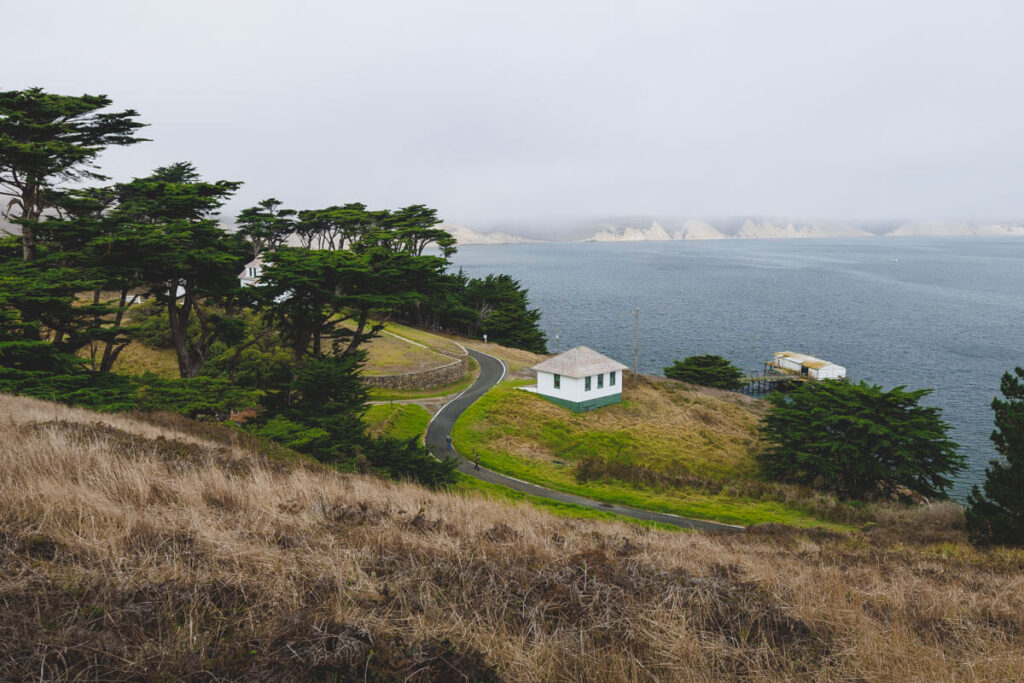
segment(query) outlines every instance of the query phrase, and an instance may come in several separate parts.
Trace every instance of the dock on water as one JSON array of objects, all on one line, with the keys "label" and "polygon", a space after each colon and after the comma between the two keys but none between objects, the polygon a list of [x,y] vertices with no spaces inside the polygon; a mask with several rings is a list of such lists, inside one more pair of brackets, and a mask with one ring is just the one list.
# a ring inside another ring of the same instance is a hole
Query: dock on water
[{"label": "dock on water", "polygon": [[774,360],[764,362],[763,372],[745,377],[743,393],[759,394],[791,388],[797,383],[827,379],[843,379],[847,377],[846,368],[825,360],[799,353],[785,351],[774,353]]}]

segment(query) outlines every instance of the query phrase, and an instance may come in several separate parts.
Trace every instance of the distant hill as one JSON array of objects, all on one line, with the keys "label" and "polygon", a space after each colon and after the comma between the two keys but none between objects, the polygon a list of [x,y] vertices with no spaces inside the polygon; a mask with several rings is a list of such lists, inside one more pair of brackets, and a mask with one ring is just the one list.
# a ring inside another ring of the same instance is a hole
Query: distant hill
[{"label": "distant hill", "polygon": [[1024,236],[1024,225],[1008,224],[974,224],[963,222],[919,221],[905,223],[884,235],[893,237],[902,236]]},{"label": "distant hill", "polygon": [[809,221],[805,222],[783,221],[764,221],[746,220],[734,237],[745,239],[811,238],[858,237],[872,237],[872,233],[849,224],[837,221]]},{"label": "distant hill", "polygon": [[671,222],[658,220],[611,222],[601,224],[598,230],[579,241],[598,242],[618,242],[723,239],[804,239],[924,236],[1024,236],[1024,224],[1010,223],[981,223],[942,221],[915,221],[884,225],[828,220],[800,220],[757,218],[747,218],[736,220],[725,220],[716,225],[702,219],[688,219],[675,227]]},{"label": "distant hill", "polygon": [[645,228],[626,226],[608,225],[584,240],[605,242],[610,241],[654,241],[677,240],[706,239],[723,239],[728,237],[705,221],[695,219],[691,219],[684,222],[682,226],[670,232],[657,221],[652,221],[649,227]]},{"label": "distant hill", "polygon": [[486,244],[506,244],[531,243],[539,241],[500,232],[483,233],[455,223],[445,222],[437,226],[445,230],[455,238],[457,243],[461,245]]}]

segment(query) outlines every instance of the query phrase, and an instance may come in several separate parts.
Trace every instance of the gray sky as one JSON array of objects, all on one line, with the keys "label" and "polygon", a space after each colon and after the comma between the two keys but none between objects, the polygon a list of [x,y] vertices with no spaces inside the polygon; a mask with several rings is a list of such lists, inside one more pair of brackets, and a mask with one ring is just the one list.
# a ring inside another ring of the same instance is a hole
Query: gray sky
[{"label": "gray sky", "polygon": [[560,225],[629,214],[689,217],[756,215],[850,219],[1024,219],[1024,2],[868,1],[539,2],[361,1],[22,1],[2,0],[4,90],[38,85],[57,93],[107,93],[119,107],[139,109],[153,142],[106,153],[102,166],[120,181],[177,160],[192,160],[206,178],[245,181],[231,212],[271,195],[298,209],[360,200],[378,209],[423,202],[439,209],[441,217],[476,228],[555,233]]}]

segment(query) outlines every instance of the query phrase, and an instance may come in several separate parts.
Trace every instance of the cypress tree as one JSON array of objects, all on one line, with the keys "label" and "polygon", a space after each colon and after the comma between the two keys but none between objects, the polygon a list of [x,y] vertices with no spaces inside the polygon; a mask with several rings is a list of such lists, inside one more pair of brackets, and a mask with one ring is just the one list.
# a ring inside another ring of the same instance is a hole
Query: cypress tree
[{"label": "cypress tree", "polygon": [[990,434],[997,451],[1004,458],[990,461],[983,487],[974,486],[968,500],[966,515],[968,533],[971,541],[980,544],[1024,545],[1024,368],[1016,367],[1014,373],[1006,372],[1001,379],[1001,392],[1005,399],[994,398],[992,404],[995,415],[995,430]]}]

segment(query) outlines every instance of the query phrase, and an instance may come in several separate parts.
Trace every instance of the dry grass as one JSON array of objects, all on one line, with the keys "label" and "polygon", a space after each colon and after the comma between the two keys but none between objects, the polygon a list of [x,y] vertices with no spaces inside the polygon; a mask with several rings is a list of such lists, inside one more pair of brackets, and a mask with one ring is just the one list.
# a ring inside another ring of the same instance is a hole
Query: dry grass
[{"label": "dry grass", "polygon": [[427,348],[415,345],[391,335],[384,334],[363,345],[368,354],[364,372],[368,375],[379,375],[396,374],[426,370],[451,363],[452,359]]},{"label": "dry grass", "polygon": [[720,479],[752,474],[757,470],[752,453],[757,447],[759,421],[765,412],[765,403],[737,393],[697,387],[655,377],[642,376],[636,381],[630,380],[623,388],[623,403],[584,413],[573,413],[534,394],[502,386],[483,399],[461,419],[486,435],[477,446],[525,457],[572,461],[591,455],[625,458],[655,472]]},{"label": "dry grass", "polygon": [[138,341],[134,341],[123,349],[114,364],[113,371],[124,375],[140,375],[149,372],[166,379],[176,379],[180,376],[177,359],[173,349],[157,349],[151,348]]},{"label": "dry grass", "polygon": [[524,371],[550,357],[545,355],[536,354],[525,350],[508,347],[493,343],[485,344],[479,341],[474,341],[459,339],[464,346],[497,357],[506,363],[510,374],[514,377],[518,377],[534,379],[536,375],[532,372],[524,372]]},{"label": "dry grass", "polygon": [[0,679],[178,679],[183,678],[427,680],[715,680],[739,678],[821,680],[1010,680],[1024,672],[1024,554],[1018,551],[979,552],[961,544],[917,543],[912,529],[903,540],[766,527],[728,536],[659,532],[633,525],[554,518],[530,507],[464,497],[273,461],[175,429],[18,398],[0,398]]},{"label": "dry grass", "polygon": [[427,346],[439,352],[456,357],[466,355],[463,347],[453,338],[444,337],[421,329],[400,324],[390,320],[384,329],[402,337]]}]

